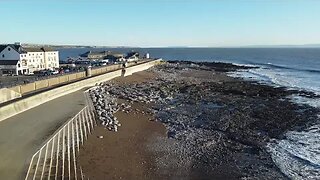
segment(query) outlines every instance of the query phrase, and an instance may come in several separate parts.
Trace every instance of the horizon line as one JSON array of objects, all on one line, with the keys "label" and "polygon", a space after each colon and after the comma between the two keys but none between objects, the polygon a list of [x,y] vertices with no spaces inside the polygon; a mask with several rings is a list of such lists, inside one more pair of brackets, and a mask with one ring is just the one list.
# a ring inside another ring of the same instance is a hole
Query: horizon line
[{"label": "horizon line", "polygon": [[[73,44],[52,44],[32,43],[21,43],[22,45],[31,46],[60,46],[79,47],[84,47],[103,48],[271,48],[275,47],[280,48],[284,48],[288,47],[297,48],[309,47],[320,48],[320,43],[318,44],[285,44],[265,45],[238,45],[218,46],[201,46],[183,45],[163,46],[140,46],[120,45],[93,45]],[[3,43],[6,44],[15,44],[13,43]]]}]

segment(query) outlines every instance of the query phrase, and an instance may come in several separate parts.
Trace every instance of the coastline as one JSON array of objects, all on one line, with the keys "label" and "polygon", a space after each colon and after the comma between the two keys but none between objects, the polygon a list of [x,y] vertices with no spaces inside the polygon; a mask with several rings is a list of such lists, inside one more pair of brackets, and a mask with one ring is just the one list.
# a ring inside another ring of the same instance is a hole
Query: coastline
[{"label": "coastline", "polygon": [[[311,97],[313,93],[277,88],[238,78],[229,77],[224,73],[244,68],[230,64],[221,63],[217,64],[213,63],[199,64],[195,63],[171,62],[171,65],[137,73],[125,78],[115,80],[113,85],[120,86],[126,90],[143,90],[141,96],[148,96],[147,89],[157,92],[163,92],[170,99],[166,100],[165,96],[153,105],[154,116],[157,122],[149,121],[150,117],[146,114],[136,117],[129,113],[118,112],[117,116],[122,125],[117,132],[110,132],[102,127],[98,127],[97,134],[91,136],[85,146],[80,152],[80,163],[83,167],[84,172],[91,178],[98,179],[117,179],[124,178],[143,179],[142,177],[155,179],[164,177],[173,179],[178,178],[202,179],[219,178],[237,179],[242,178],[271,178],[284,179],[288,178],[277,168],[265,146],[274,139],[281,139],[287,131],[309,126],[316,121],[319,110],[306,105],[298,105],[289,101],[286,97],[291,94],[298,93]],[[130,141],[123,141],[132,135],[129,130],[141,133]],[[116,154],[120,152],[128,158],[121,159]],[[139,149],[139,153],[134,153],[132,143]],[[129,160],[134,157],[143,159],[136,161]],[[135,121],[135,123],[126,125],[126,121]],[[150,132],[149,126],[158,126]],[[103,152],[107,154],[108,159],[102,156]],[[141,137],[152,137],[149,141]],[[146,165],[136,165],[146,161]],[[156,132],[161,132],[156,134],[156,138],[152,135]],[[105,148],[101,150],[97,154],[98,148]],[[122,169],[114,170],[115,166]],[[96,138],[103,135],[103,139]],[[125,94],[124,98],[129,98]],[[174,103],[169,102],[174,99]],[[144,139],[143,143],[139,140]],[[138,168],[129,168],[133,166]]]}]

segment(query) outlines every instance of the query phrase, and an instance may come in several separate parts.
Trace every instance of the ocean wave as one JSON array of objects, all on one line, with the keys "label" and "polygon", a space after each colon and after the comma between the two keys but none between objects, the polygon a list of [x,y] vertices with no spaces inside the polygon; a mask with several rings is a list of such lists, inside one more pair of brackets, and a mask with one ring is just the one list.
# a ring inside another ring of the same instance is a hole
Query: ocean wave
[{"label": "ocean wave", "polygon": [[[292,179],[320,179],[320,124],[318,124],[299,132],[297,131],[290,131],[285,134],[285,138],[280,140],[275,139],[270,143],[266,147],[274,162],[283,173],[288,177]],[[309,73],[314,70],[303,71],[292,68],[275,65],[269,63],[267,64],[263,64],[257,69],[244,70],[233,73],[232,76],[242,77],[246,79],[250,79],[258,81],[262,83],[278,87],[279,86],[286,87],[289,89],[305,90],[313,92],[316,94],[320,94],[320,82],[318,81],[319,75],[316,73],[320,72],[319,70],[314,73]],[[306,104],[316,108],[320,108],[320,98],[310,98],[297,95],[293,95],[288,97],[294,102],[298,104]]]},{"label": "ocean wave", "polygon": [[258,63],[256,64],[262,67],[274,69],[282,69],[291,70],[299,72],[300,71],[312,73],[320,73],[320,70],[316,69],[308,69],[299,67],[298,69],[298,67],[294,67],[286,65],[282,65],[271,63]]},{"label": "ocean wave", "polygon": [[316,108],[320,108],[320,99],[318,98],[310,98],[297,95],[293,95],[288,97],[290,98],[292,102],[294,102],[298,104],[305,104]]},{"label": "ocean wave", "polygon": [[290,89],[304,90],[308,91],[313,92],[316,94],[320,94],[320,86],[319,75],[317,74],[313,74],[300,72],[296,71],[281,69],[274,69],[262,67],[258,68],[239,71],[232,73],[231,72],[231,76],[236,77],[241,77],[250,80],[254,80],[273,86],[280,87],[278,86],[286,87]]},{"label": "ocean wave", "polygon": [[[259,66],[252,64],[246,64],[234,63],[230,63],[237,66],[241,66],[255,68],[259,68]],[[226,61],[221,61],[224,62]]]},{"label": "ocean wave", "polygon": [[320,179],[320,125],[316,125],[309,128],[304,131],[298,132],[294,131],[286,132],[285,139],[281,140],[275,140],[267,145],[267,149],[275,163],[285,175],[292,179]]}]

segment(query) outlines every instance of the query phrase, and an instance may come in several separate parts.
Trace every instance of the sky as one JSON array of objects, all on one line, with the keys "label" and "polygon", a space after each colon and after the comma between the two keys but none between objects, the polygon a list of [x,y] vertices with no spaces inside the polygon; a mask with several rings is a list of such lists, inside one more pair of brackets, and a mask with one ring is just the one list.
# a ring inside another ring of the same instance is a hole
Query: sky
[{"label": "sky", "polygon": [[43,44],[114,46],[164,47],[190,46],[195,47],[218,47],[260,45],[287,45],[320,44],[320,0],[51,0],[0,0],[1,25],[0,43],[11,43],[15,42]]}]

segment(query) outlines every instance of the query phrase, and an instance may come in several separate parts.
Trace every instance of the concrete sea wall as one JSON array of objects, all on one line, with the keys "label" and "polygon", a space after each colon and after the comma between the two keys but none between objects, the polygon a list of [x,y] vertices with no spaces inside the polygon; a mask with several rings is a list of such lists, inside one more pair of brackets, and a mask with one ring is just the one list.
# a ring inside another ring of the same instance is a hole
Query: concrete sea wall
[{"label": "concrete sea wall", "polygon": [[[25,98],[4,106],[0,107],[0,121],[1,121],[32,108],[49,101],[54,99],[60,97],[87,87],[93,86],[97,83],[99,83],[110,80],[117,77],[131,75],[132,73],[142,71],[160,63],[160,60],[157,60],[135,65],[124,69],[126,70],[124,75],[122,69],[117,70],[110,72],[105,73],[94,77],[85,79],[69,84],[49,90],[36,95]],[[38,87],[44,87],[48,84],[60,81],[60,77],[54,80],[50,78],[50,81],[46,82],[47,81],[37,82],[21,86],[17,90],[24,93],[30,91],[35,90],[38,83]],[[107,68],[105,68],[105,71],[110,70]],[[116,68],[115,66],[110,68]],[[100,73],[101,71],[94,73]]]},{"label": "concrete sea wall", "polygon": [[6,102],[13,99],[20,98],[21,96],[21,94],[13,90],[7,88],[4,88],[0,89],[0,103]]},{"label": "concrete sea wall", "polygon": [[127,67],[124,76],[128,76],[131,75],[136,72],[145,70],[151,67],[160,63],[160,61],[154,61],[151,63],[144,63],[139,65],[131,66]]}]

